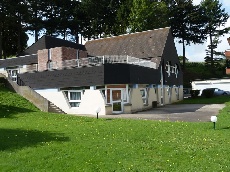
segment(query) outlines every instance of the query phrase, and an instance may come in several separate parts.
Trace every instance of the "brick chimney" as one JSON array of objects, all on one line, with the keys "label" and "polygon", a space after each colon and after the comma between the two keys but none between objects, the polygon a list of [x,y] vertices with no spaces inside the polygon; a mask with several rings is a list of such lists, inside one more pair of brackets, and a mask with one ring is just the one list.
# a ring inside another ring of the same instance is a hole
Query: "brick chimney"
[{"label": "brick chimney", "polygon": [[63,67],[63,62],[66,61],[79,58],[87,58],[87,51],[77,50],[73,48],[65,47],[55,47],[55,48],[40,50],[38,52],[38,71],[43,71],[49,69],[47,68],[51,68],[55,69],[59,68],[59,69]]}]

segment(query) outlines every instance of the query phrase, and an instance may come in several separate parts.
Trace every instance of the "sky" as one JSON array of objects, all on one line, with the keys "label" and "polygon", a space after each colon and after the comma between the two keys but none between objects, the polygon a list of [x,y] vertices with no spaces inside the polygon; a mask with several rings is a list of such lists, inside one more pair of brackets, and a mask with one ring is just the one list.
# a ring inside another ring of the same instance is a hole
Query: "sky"
[{"label": "sky", "polygon": [[[207,45],[209,45],[209,40],[203,44],[191,44],[190,46],[186,46],[186,58],[188,58],[189,62],[200,62],[204,61],[204,56],[205,58],[206,54]],[[223,52],[228,49],[230,49],[230,47],[226,39],[230,37],[230,34],[225,34],[224,36],[220,37],[220,40],[221,42],[218,46],[216,50],[216,51]],[[220,3],[222,3],[222,8],[225,8],[225,12],[227,12],[230,16],[230,0],[219,0]],[[175,40],[177,51],[179,56],[181,55],[182,57],[183,53],[182,48],[182,44],[179,44],[177,40]],[[197,5],[200,4],[201,0],[193,0],[193,3]],[[225,27],[230,27],[230,17],[226,23]]]},{"label": "sky", "polygon": [[[186,46],[186,57],[189,61],[190,62],[200,62],[204,61],[204,56],[205,58],[206,54],[207,45],[209,45],[209,40],[208,40],[203,44],[191,44],[190,46]],[[230,47],[226,39],[230,37],[230,34],[226,34],[220,38],[221,43],[219,44],[218,45],[216,51],[223,52],[228,49],[230,49]],[[219,0],[220,3],[222,3],[222,8],[225,8],[225,12],[227,12],[230,16],[230,0]],[[175,43],[178,55],[181,56],[182,56],[183,53],[182,48],[182,44],[179,44],[177,39],[175,39]],[[34,37],[29,35],[28,46],[29,46],[34,43]],[[201,0],[193,0],[193,3],[197,5],[200,4]],[[226,23],[225,27],[230,27],[230,17]]]}]

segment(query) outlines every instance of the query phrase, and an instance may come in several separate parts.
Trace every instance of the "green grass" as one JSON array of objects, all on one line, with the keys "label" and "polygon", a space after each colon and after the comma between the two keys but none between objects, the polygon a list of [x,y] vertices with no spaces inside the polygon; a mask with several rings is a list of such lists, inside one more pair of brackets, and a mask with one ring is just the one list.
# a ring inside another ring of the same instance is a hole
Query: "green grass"
[{"label": "green grass", "polygon": [[201,96],[194,98],[186,98],[183,100],[176,103],[177,104],[224,104],[226,102],[230,102],[230,98],[229,94],[228,96],[223,95],[225,96],[216,96],[209,98],[201,97]]},{"label": "green grass", "polygon": [[220,113],[215,131],[213,128],[213,124],[209,122],[190,123],[186,122],[168,122],[144,120],[112,119],[101,119],[63,115],[41,112],[28,102],[17,95],[5,89],[0,88],[0,171],[21,172],[43,172],[84,171],[88,172],[136,171],[144,172],[161,171],[200,171],[230,171],[229,158],[230,151],[229,147],[230,141],[230,102],[226,103],[227,105]]}]

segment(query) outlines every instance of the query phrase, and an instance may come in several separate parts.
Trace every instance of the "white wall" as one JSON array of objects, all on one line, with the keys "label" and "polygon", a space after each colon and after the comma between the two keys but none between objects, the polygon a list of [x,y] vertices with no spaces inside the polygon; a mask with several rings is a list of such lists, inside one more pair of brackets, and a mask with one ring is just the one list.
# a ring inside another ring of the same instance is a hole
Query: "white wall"
[{"label": "white wall", "polygon": [[143,107],[143,102],[140,90],[139,88],[133,88],[132,90],[131,88],[130,97],[130,103],[132,104],[132,108],[131,111],[133,112],[137,111],[141,111]]},{"label": "white wall", "polygon": [[85,90],[85,92],[82,98],[81,103],[79,107],[78,112],[80,114],[91,114],[96,115],[96,110],[99,106],[101,108],[101,112],[100,110],[99,115],[106,115],[105,102],[105,101],[102,94],[101,94],[100,90]]},{"label": "white wall", "polygon": [[96,108],[99,107],[101,108],[99,115],[105,115],[106,113],[105,106],[105,102],[103,96],[100,91],[101,90],[85,90],[85,92],[82,97],[81,103],[79,107],[75,107],[71,108],[69,105],[68,101],[62,91],[58,91],[58,89],[45,89],[41,90],[35,90],[35,91],[54,104],[68,114],[91,114],[96,115]]},{"label": "white wall", "polygon": [[157,91],[157,88],[149,88],[148,93],[148,107],[152,107],[152,103],[153,101],[157,101],[157,93],[156,94],[155,89]]},{"label": "white wall", "polygon": [[35,91],[48,100],[64,111],[66,113],[70,114],[74,113],[74,111],[72,112],[69,106],[68,101],[65,97],[62,91],[58,91],[58,89],[45,89],[41,90],[35,90]]}]

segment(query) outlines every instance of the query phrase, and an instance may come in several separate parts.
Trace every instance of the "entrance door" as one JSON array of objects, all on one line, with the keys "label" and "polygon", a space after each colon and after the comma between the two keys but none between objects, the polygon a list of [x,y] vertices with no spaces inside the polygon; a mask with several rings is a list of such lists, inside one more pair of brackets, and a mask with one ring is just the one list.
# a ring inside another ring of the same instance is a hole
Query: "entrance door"
[{"label": "entrance door", "polygon": [[110,93],[111,101],[112,105],[113,113],[122,113],[123,111],[123,103],[122,96],[123,98],[122,94],[123,96],[123,90],[121,89],[109,89],[111,90]]}]

